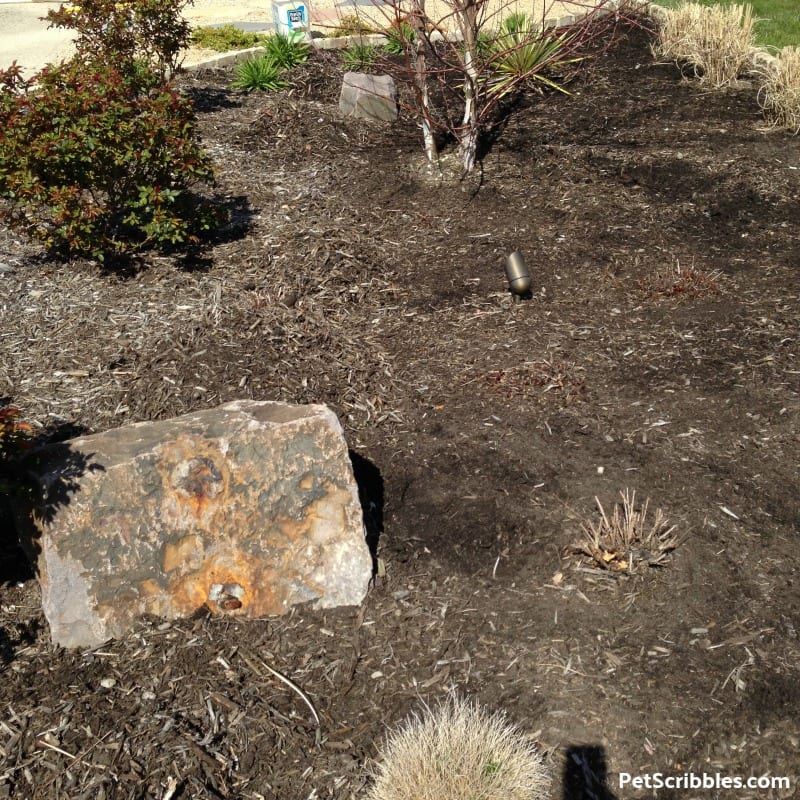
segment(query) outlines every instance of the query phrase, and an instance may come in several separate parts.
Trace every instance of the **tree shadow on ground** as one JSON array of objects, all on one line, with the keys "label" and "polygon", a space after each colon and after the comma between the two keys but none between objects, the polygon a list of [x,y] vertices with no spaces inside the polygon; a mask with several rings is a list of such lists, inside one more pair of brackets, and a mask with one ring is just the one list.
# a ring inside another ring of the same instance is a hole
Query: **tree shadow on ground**
[{"label": "tree shadow on ground", "polygon": [[100,465],[91,463],[92,455],[76,451],[66,441],[87,432],[86,428],[68,423],[46,430],[35,436],[25,452],[3,464],[3,476],[8,489],[0,499],[0,584],[22,582],[34,577],[39,553],[39,533],[33,517],[45,524],[52,522],[59,509],[69,505],[72,497],[80,488],[79,479],[85,472],[101,469]]},{"label": "tree shadow on ground", "polygon": [[571,746],[567,749],[563,777],[563,800],[617,800],[616,796],[608,785],[608,772],[605,748],[597,745],[588,746]]},{"label": "tree shadow on ground", "polygon": [[[186,93],[190,98],[197,113],[207,113],[221,110],[241,107],[242,103],[234,90],[205,85],[185,87]],[[196,79],[201,81],[211,70],[203,70],[195,73]]]}]

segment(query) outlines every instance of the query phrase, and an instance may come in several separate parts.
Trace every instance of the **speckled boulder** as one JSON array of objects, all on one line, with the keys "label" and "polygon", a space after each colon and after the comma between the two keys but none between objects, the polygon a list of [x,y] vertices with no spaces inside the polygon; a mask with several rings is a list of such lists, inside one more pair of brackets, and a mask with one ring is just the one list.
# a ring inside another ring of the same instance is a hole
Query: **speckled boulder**
[{"label": "speckled boulder", "polygon": [[375,122],[392,122],[396,120],[398,115],[396,86],[392,78],[387,75],[375,75],[353,72],[347,72],[344,76],[340,95],[339,110],[345,116],[352,116]]},{"label": "speckled boulder", "polygon": [[340,424],[333,412],[323,405],[295,406],[270,402],[239,401],[167,421],[137,424],[53,446],[39,461],[41,501],[33,514],[43,606],[54,642],[67,647],[91,647],[124,633],[142,613],[172,618],[188,615],[204,606],[217,613],[249,617],[283,614],[294,604],[308,602],[320,608],[361,603],[373,570],[355,482]]}]

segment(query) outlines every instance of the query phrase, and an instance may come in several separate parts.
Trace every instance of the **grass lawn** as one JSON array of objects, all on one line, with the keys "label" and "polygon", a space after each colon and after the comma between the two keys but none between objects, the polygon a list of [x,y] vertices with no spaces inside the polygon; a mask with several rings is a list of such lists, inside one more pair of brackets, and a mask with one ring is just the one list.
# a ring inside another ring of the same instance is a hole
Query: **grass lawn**
[{"label": "grass lawn", "polygon": [[[781,48],[788,45],[800,45],[800,0],[750,0],[754,15],[758,20],[756,27],[756,40],[757,44],[777,48]],[[658,4],[668,7],[674,7],[680,4],[682,0],[657,0]],[[695,0],[703,5],[723,4],[716,0]]]}]

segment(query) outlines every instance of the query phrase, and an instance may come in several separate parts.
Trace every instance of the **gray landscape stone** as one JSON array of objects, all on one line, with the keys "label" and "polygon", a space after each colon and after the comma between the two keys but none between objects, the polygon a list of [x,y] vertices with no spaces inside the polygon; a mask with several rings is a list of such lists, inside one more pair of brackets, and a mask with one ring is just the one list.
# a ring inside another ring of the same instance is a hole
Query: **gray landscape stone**
[{"label": "gray landscape stone", "polygon": [[339,104],[339,111],[346,116],[352,116],[376,122],[394,122],[398,117],[397,92],[393,79],[387,75],[375,75],[353,72],[348,72],[344,75]]},{"label": "gray landscape stone", "polygon": [[68,647],[92,647],[125,633],[143,613],[169,618],[185,616],[204,606],[216,613],[247,617],[283,614],[294,604],[308,602],[320,608],[361,603],[373,571],[354,476],[341,426],[333,412],[323,405],[296,406],[272,402],[238,401],[171,420],[137,424],[51,446],[39,461],[40,498],[32,514],[43,605],[54,643]]}]

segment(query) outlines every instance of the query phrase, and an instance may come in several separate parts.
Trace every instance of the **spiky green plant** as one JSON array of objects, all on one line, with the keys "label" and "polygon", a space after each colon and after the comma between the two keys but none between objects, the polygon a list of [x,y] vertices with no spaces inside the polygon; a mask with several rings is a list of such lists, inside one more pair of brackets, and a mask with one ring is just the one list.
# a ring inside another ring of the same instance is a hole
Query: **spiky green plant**
[{"label": "spiky green plant", "polygon": [[275,91],[285,88],[288,84],[282,78],[284,69],[267,55],[247,60],[238,65],[236,69],[236,78],[230,86],[235,89],[242,89],[248,91],[258,90],[265,91]]},{"label": "spiky green plant", "polygon": [[523,85],[545,87],[567,94],[567,90],[549,75],[583,59],[574,55],[574,35],[568,31],[560,34],[540,30],[523,14],[513,14],[504,20],[496,37],[489,45],[487,58],[489,94],[503,97]]},{"label": "spiky green plant", "polygon": [[287,70],[307,61],[311,53],[311,47],[303,38],[303,34],[296,32],[290,34],[278,33],[268,36],[264,43],[266,57],[279,67]]},{"label": "spiky green plant", "polygon": [[416,41],[416,33],[407,21],[403,20],[399,22],[393,22],[391,26],[383,32],[387,39],[384,50],[390,55],[404,55],[408,47]]},{"label": "spiky green plant", "polygon": [[354,43],[342,51],[342,58],[344,66],[348,71],[369,72],[375,69],[377,61],[379,57],[379,48],[374,45],[362,43]]}]

